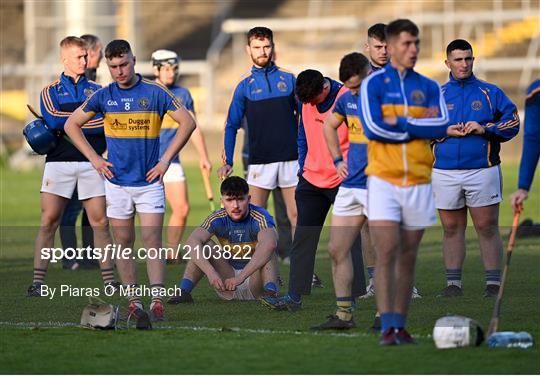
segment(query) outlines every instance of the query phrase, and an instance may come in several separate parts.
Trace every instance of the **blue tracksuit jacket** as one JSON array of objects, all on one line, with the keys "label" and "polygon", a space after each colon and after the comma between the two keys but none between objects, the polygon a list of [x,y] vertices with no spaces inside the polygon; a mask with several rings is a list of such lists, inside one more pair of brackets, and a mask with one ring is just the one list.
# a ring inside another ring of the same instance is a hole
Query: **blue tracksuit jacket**
[{"label": "blue tracksuit jacket", "polygon": [[235,90],[229,110],[225,127],[224,152],[225,163],[232,166],[233,162],[236,134],[246,116],[249,132],[249,164],[266,164],[276,162],[298,160],[297,146],[298,126],[298,108],[294,92],[295,86],[295,78],[293,74],[282,69],[272,63],[268,66],[263,68],[253,67],[249,75],[242,79]]},{"label": "blue tracksuit jacket", "polygon": [[433,151],[435,159],[434,168],[443,169],[472,169],[485,168],[500,164],[500,143],[508,141],[518,133],[520,121],[516,107],[500,88],[494,85],[478,79],[473,75],[463,80],[456,80],[450,74],[450,79],[442,88],[450,119],[450,125],[475,121],[484,127],[485,131],[484,135],[468,135],[464,137],[448,137],[433,141]]},{"label": "blue tracksuit jacket", "polygon": [[527,91],[527,96],[525,106],[524,135],[523,148],[520,166],[518,187],[526,190],[530,190],[536,168],[540,155],[540,79],[536,79],[530,86]]}]

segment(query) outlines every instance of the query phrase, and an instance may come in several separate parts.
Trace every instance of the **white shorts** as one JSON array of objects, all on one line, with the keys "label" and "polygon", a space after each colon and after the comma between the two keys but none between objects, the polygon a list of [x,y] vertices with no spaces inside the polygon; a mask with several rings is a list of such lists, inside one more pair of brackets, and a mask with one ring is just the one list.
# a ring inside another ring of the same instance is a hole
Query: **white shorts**
[{"label": "white shorts", "polygon": [[91,162],[46,162],[44,168],[43,177],[42,181],[41,192],[49,193],[69,199],[73,196],[74,190],[76,185],[79,200],[83,200],[94,197],[105,196],[104,178],[92,167]]},{"label": "white shorts", "polygon": [[135,212],[142,213],[165,213],[165,197],[163,184],[157,182],[146,186],[136,187],[128,187],[120,186],[105,180],[105,185],[107,209],[107,217],[115,219],[128,219],[134,216]]},{"label": "white shorts", "polygon": [[181,163],[178,163],[175,162],[171,163],[167,171],[163,177],[163,183],[178,182],[184,182],[186,179],[184,171],[182,166]]},{"label": "white shorts", "polygon": [[371,175],[368,179],[368,217],[370,221],[379,220],[395,221],[401,223],[403,227],[413,229],[422,229],[436,224],[436,217],[434,201],[431,184],[421,184],[408,187],[403,187],[395,185]]},{"label": "white shorts", "polygon": [[[227,299],[229,298],[218,291],[215,291],[221,299],[228,300],[256,300],[255,296],[254,296],[249,287],[250,277],[248,277],[243,283],[237,286],[234,292],[232,299]],[[237,277],[241,272],[241,270],[234,269],[235,277]]]},{"label": "white shorts", "polygon": [[437,209],[450,210],[456,210],[466,207],[482,207],[500,203],[502,200],[502,177],[499,165],[486,168],[466,170],[453,170],[433,169],[432,176],[432,182],[436,205]]},{"label": "white shorts", "polygon": [[298,160],[293,161],[279,162],[265,164],[261,164],[249,165],[247,181],[249,185],[265,189],[272,190],[276,188],[276,187],[285,188],[295,187],[298,183],[298,179],[297,175],[298,169]]},{"label": "white shorts", "polygon": [[367,189],[340,187],[334,201],[333,211],[333,215],[338,216],[356,216],[367,215]]}]

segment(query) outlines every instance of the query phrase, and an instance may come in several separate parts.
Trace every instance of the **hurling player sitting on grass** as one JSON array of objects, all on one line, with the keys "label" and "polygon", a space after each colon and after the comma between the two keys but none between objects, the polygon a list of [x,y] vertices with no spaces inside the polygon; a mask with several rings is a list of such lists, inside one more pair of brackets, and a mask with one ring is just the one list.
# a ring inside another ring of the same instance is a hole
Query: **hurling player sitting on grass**
[{"label": "hurling player sitting on grass", "polygon": [[[169,299],[168,304],[192,303],[191,290],[205,274],[221,299],[253,300],[269,295],[276,296],[278,292],[277,281],[277,261],[275,253],[277,245],[277,235],[273,218],[264,208],[250,204],[249,186],[245,180],[234,175],[223,181],[220,189],[223,208],[216,211],[206,218],[200,227],[196,228],[190,236],[184,246],[184,258],[190,258],[183,277],[180,282],[181,292]],[[218,239],[219,245],[210,240],[214,235]]]}]

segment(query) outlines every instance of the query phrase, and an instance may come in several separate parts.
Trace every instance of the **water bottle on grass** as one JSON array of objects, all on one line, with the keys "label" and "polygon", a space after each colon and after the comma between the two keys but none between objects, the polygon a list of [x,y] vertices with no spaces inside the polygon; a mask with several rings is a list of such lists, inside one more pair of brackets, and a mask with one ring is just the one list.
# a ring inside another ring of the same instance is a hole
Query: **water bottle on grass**
[{"label": "water bottle on grass", "polygon": [[487,342],[489,347],[494,348],[518,348],[525,349],[529,348],[533,346],[534,342],[532,335],[527,332],[518,332],[506,331],[504,332],[498,332],[494,333],[489,337]]}]

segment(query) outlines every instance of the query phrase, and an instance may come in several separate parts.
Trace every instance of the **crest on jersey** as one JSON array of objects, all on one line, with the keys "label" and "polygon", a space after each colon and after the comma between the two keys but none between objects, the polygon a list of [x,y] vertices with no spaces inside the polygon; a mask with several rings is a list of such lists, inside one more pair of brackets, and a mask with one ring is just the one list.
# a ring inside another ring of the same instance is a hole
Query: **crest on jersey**
[{"label": "crest on jersey", "polygon": [[477,111],[481,109],[482,107],[482,102],[478,100],[471,102],[471,106],[472,110]]},{"label": "crest on jersey", "polygon": [[386,84],[389,84],[391,80],[389,77],[387,77],[384,79],[384,83]]},{"label": "crest on jersey", "polygon": [[150,102],[148,98],[142,97],[141,99],[140,97],[138,104],[140,108],[144,110],[144,109],[148,109],[149,105]]},{"label": "crest on jersey", "polygon": [[83,92],[85,95],[85,96],[89,97],[90,96],[94,93],[94,89],[90,88],[85,88]]},{"label": "crest on jersey", "polygon": [[425,99],[425,96],[423,92],[419,90],[413,90],[411,94],[412,101],[413,103],[418,105],[424,103]]},{"label": "crest on jersey", "polygon": [[449,110],[453,110],[454,108],[454,104],[450,103],[447,103],[447,109]]},{"label": "crest on jersey", "polygon": [[287,83],[283,81],[279,81],[277,84],[277,88],[282,92],[286,92],[288,88]]}]

